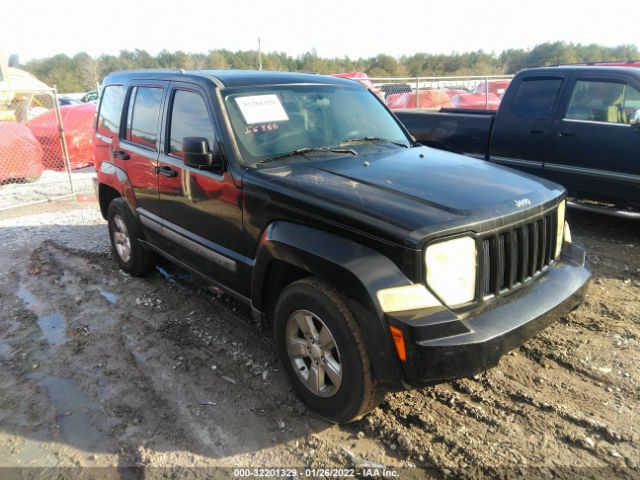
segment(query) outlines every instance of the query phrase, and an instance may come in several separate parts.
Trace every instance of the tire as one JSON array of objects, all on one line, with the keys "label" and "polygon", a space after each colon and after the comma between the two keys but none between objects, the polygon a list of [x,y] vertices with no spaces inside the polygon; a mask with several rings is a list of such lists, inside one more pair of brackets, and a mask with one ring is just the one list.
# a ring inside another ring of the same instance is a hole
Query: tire
[{"label": "tire", "polygon": [[[274,321],[277,351],[297,393],[305,404],[326,419],[335,423],[346,423],[356,420],[377,406],[384,396],[377,388],[368,353],[362,335],[353,315],[341,297],[333,288],[314,278],[307,278],[292,283],[283,290],[276,305]],[[315,329],[314,335],[309,335],[311,323]]]},{"label": "tire", "polygon": [[144,239],[141,226],[135,218],[126,202],[121,198],[116,198],[110,202],[108,209],[108,225],[113,254],[121,269],[133,276],[143,276],[154,270],[156,262],[153,252],[143,246],[138,240]]}]

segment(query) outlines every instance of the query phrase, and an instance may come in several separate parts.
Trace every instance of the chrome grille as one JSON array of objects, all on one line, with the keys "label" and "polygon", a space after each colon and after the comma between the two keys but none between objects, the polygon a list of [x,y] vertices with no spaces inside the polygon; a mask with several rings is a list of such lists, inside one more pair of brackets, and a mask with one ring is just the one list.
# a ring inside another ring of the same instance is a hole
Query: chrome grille
[{"label": "chrome grille", "polygon": [[489,235],[482,237],[480,257],[481,262],[480,289],[483,297],[503,294],[525,283],[546,270],[554,260],[557,227],[557,208],[530,222],[518,224],[507,229],[500,230]]}]

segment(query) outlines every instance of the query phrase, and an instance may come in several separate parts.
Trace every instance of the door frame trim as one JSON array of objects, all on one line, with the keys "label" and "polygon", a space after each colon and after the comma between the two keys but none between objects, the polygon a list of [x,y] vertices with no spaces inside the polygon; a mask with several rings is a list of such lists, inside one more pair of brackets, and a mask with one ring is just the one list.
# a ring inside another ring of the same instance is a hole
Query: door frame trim
[{"label": "door frame trim", "polygon": [[618,181],[623,181],[629,183],[640,185],[640,175],[594,169],[550,163],[545,163],[544,168],[547,170],[568,173],[574,173],[586,176],[601,178]]},{"label": "door frame trim", "polygon": [[541,169],[543,168],[543,161],[535,161],[523,159],[517,159],[509,157],[506,157],[491,155],[489,160],[498,163],[516,166],[532,168]]}]

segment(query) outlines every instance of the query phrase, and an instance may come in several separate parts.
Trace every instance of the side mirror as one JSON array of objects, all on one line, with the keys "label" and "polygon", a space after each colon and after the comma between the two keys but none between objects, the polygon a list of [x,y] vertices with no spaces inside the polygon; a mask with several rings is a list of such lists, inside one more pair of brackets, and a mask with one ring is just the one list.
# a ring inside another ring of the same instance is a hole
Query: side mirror
[{"label": "side mirror", "polygon": [[19,57],[17,54],[11,54],[8,60],[8,66],[10,67],[17,68],[20,66]]},{"label": "side mirror", "polygon": [[631,115],[630,121],[630,125],[636,127],[636,128],[640,128],[640,108],[634,111]]},{"label": "side mirror", "polygon": [[205,137],[183,137],[183,160],[185,164],[190,167],[220,173],[224,171],[224,162],[222,156],[219,151],[215,153],[210,152],[208,141]]}]

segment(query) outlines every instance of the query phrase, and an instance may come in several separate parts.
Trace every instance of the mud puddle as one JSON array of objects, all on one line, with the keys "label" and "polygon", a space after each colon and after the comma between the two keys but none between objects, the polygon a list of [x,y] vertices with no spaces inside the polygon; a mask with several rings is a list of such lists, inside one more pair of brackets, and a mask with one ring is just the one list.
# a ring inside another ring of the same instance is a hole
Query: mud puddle
[{"label": "mud puddle", "polygon": [[118,300],[120,298],[116,295],[102,288],[98,287],[97,289],[98,291],[109,303],[114,305],[118,303]]},{"label": "mud puddle", "polygon": [[57,312],[48,313],[49,308],[41,301],[21,282],[16,291],[16,296],[21,299],[25,306],[37,316],[37,323],[41,331],[43,336],[48,343],[53,346],[64,344],[68,339],[66,332],[66,321],[63,315]]},{"label": "mud puddle", "polygon": [[66,322],[63,316],[57,312],[52,314],[46,315],[38,318],[37,322],[45,338],[49,344],[54,346],[64,344],[68,339],[66,332]]},{"label": "mud puddle", "polygon": [[[95,402],[91,401],[72,378],[64,378],[43,374],[39,372],[35,372],[28,375],[30,379],[46,389],[49,400],[56,412],[55,417],[63,439],[68,442],[83,446],[85,450],[95,450],[106,446],[104,428],[110,423]],[[94,425],[101,425],[103,428],[98,428]]]}]

